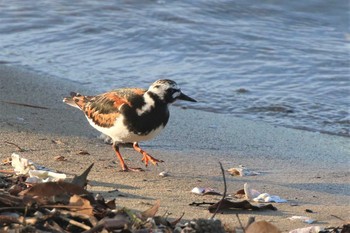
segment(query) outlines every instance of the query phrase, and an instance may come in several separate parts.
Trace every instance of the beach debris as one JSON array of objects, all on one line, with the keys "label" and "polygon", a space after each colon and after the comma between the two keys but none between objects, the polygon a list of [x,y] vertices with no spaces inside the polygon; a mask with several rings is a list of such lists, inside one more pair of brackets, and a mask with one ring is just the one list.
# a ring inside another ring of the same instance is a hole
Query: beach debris
[{"label": "beach debris", "polygon": [[247,227],[245,231],[245,233],[281,233],[281,231],[274,225],[266,221],[256,221],[258,222],[254,222]]},{"label": "beach debris", "polygon": [[310,209],[305,209],[305,212],[310,213],[314,213],[314,211]]},{"label": "beach debris", "polygon": [[239,167],[233,168],[228,169],[227,171],[233,176],[255,176],[260,174],[261,173],[250,170],[244,166],[243,165],[239,165]]},{"label": "beach debris", "polygon": [[288,201],[277,196],[275,195],[271,195],[267,193],[261,193],[258,191],[249,187],[251,186],[247,183],[244,184],[244,189],[245,197],[247,200],[251,200],[256,202],[267,203],[275,202],[276,203],[285,203]]},{"label": "beach debris", "polygon": [[182,225],[175,228],[174,232],[177,233],[184,233],[188,232],[190,233],[199,232],[218,233],[224,233],[226,232],[220,220],[216,219],[194,219]]},{"label": "beach debris", "polygon": [[67,160],[64,156],[60,155],[59,156],[55,156],[54,159],[57,161],[67,161]]},{"label": "beach debris", "polygon": [[293,221],[301,221],[305,223],[311,224],[315,222],[316,220],[313,219],[309,217],[305,216],[294,216],[287,218]]},{"label": "beach debris", "polygon": [[56,140],[52,139],[51,142],[58,145],[64,145],[65,143],[58,139]]},{"label": "beach debris", "polygon": [[94,163],[92,163],[82,174],[78,176],[74,175],[73,180],[70,182],[73,184],[75,184],[81,187],[86,187],[87,183],[88,183],[87,179],[88,175],[89,174],[91,170],[94,165]]},{"label": "beach debris", "polygon": [[15,153],[14,152],[11,156],[11,164],[14,168],[15,173],[18,175],[22,174],[23,175],[27,174],[29,170],[44,170],[49,171],[49,169],[42,166],[38,164],[36,164],[32,161],[25,158]]},{"label": "beach debris", "polygon": [[14,172],[18,175],[27,175],[30,177],[27,177],[26,182],[31,183],[39,183],[57,181],[66,179],[66,174],[53,172],[43,166],[36,164],[32,161],[25,158],[15,153],[14,152],[11,156],[11,164],[14,169]]},{"label": "beach debris", "polygon": [[159,176],[164,177],[166,177],[170,175],[169,172],[165,171],[163,171],[159,173]]},{"label": "beach debris", "polygon": [[[158,201],[148,209],[142,212],[135,211],[125,208],[117,209],[115,199],[107,201],[100,195],[93,196],[90,192],[78,185],[61,181],[35,184],[29,188],[22,182],[21,175],[14,179],[14,183],[19,183],[24,190],[17,195],[11,194],[5,190],[0,190],[0,232],[109,232],[113,231],[122,232],[159,232],[173,232],[175,225],[179,223],[183,215],[171,223],[164,217],[160,216],[156,216],[160,206],[160,202]],[[87,174],[92,165],[83,173]]]},{"label": "beach debris", "polygon": [[90,155],[90,153],[88,151],[84,150],[80,149],[82,150],[77,151],[76,154],[79,155]]},{"label": "beach debris", "polygon": [[18,145],[12,142],[6,141],[3,142],[9,145],[15,146],[18,152],[23,152],[26,150],[22,148]]},{"label": "beach debris", "polygon": [[11,157],[7,157],[9,158],[2,159],[2,164],[0,165],[11,165],[11,161],[12,161]]},{"label": "beach debris", "polygon": [[[256,206],[252,205],[249,201],[245,200],[240,202],[234,202],[227,199],[226,198],[227,186],[226,182],[225,173],[221,163],[219,162],[222,173],[224,184],[224,193],[222,198],[220,201],[212,203],[210,202],[203,202],[199,203],[197,202],[193,202],[189,205],[194,206],[209,205],[208,209],[210,213],[213,213],[212,219],[216,216],[214,215],[220,211],[222,211],[232,209],[256,210],[278,210],[272,204]],[[196,187],[195,190],[191,190],[195,193],[198,194],[205,192],[205,189]]]},{"label": "beach debris", "polygon": [[29,177],[26,180],[26,182],[31,183],[38,183],[53,182],[63,180],[67,178],[66,174],[53,172],[49,171],[41,170],[29,170],[28,173]]},{"label": "beach debris", "polygon": [[199,195],[219,195],[221,196],[222,194],[216,190],[212,188],[206,187],[196,187],[192,189],[191,192],[192,193]]},{"label": "beach debris", "polygon": [[324,232],[325,230],[325,228],[318,226],[312,226],[308,227],[295,229],[291,231],[288,232],[290,233],[315,233]]},{"label": "beach debris", "polygon": [[235,202],[225,199],[222,200],[208,207],[209,212],[212,213],[217,209],[220,211],[232,209],[254,210],[277,210],[277,208],[272,205],[273,204],[254,206],[256,205],[252,205],[249,201],[246,200],[238,202]]}]

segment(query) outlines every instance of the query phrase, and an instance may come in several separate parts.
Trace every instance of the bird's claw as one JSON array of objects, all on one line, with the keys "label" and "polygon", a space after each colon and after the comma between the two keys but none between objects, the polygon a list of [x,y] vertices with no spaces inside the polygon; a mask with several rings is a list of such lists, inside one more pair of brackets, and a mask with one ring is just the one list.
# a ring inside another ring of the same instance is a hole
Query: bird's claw
[{"label": "bird's claw", "polygon": [[159,160],[147,154],[143,154],[142,163],[143,161],[146,167],[148,166],[149,161],[154,165],[158,166],[158,162],[159,163],[165,162],[163,160]]}]

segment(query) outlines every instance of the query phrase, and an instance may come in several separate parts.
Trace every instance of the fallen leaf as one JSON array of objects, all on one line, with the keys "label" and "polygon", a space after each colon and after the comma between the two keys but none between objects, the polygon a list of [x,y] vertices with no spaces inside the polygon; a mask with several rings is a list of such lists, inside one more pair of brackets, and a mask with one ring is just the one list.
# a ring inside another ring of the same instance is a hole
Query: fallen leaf
[{"label": "fallen leaf", "polygon": [[80,207],[76,209],[72,208],[69,209],[72,211],[74,211],[81,214],[86,214],[90,216],[93,216],[93,207],[90,202],[90,201],[78,195],[72,195],[69,201],[69,206],[72,207]]},{"label": "fallen leaf", "polygon": [[32,196],[47,197],[54,196],[67,193],[70,194],[75,194],[79,195],[84,194],[90,194],[86,190],[79,186],[75,184],[68,183],[60,181],[56,182],[54,182],[40,183],[36,184],[30,188],[19,193],[19,195],[28,196]]},{"label": "fallen leaf", "polygon": [[248,227],[245,231],[247,233],[281,233],[281,232],[277,227],[270,223],[265,221],[257,221],[259,222],[254,222],[250,225]]},{"label": "fallen leaf", "polygon": [[90,153],[88,151],[84,150],[80,150],[75,154],[80,155],[90,155]]},{"label": "fallen leaf", "polygon": [[60,155],[59,156],[55,156],[54,159],[57,161],[67,161],[67,160],[64,156]]},{"label": "fallen leaf", "polygon": [[59,145],[64,145],[65,143],[60,140],[51,140],[52,143]]},{"label": "fallen leaf", "polygon": [[91,170],[94,165],[94,163],[92,163],[82,174],[78,176],[74,176],[74,177],[71,183],[77,185],[81,187],[85,187],[87,184],[87,177]]},{"label": "fallen leaf", "polygon": [[2,159],[2,165],[11,165],[11,161],[12,161],[11,157],[9,157],[5,159]]},{"label": "fallen leaf", "polygon": [[157,212],[158,212],[160,205],[160,200],[157,200],[155,204],[150,208],[145,211],[142,212],[141,215],[145,220],[150,217],[154,217]]},{"label": "fallen leaf", "polygon": [[116,209],[115,199],[113,199],[111,200],[106,202],[105,204],[108,208],[114,210],[112,209]]}]

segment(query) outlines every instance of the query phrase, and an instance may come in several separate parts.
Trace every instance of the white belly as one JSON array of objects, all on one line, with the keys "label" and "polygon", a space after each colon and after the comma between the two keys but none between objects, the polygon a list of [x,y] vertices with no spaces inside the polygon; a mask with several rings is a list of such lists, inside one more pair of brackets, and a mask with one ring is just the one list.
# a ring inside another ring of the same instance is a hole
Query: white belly
[{"label": "white belly", "polygon": [[150,134],[144,135],[139,135],[129,131],[125,125],[123,123],[124,118],[125,117],[121,116],[117,118],[115,123],[112,127],[108,128],[102,127],[95,124],[91,119],[87,118],[91,126],[92,126],[99,131],[106,135],[107,135],[112,138],[114,142],[130,143],[149,140],[157,136],[164,127],[162,125],[149,133]]}]

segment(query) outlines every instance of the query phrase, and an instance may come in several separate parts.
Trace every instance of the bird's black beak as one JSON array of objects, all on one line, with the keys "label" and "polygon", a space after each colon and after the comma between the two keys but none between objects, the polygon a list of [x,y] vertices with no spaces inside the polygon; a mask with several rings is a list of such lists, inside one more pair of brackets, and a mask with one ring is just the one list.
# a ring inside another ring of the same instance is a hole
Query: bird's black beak
[{"label": "bird's black beak", "polygon": [[182,93],[177,97],[177,99],[193,102],[198,102],[196,100]]}]

